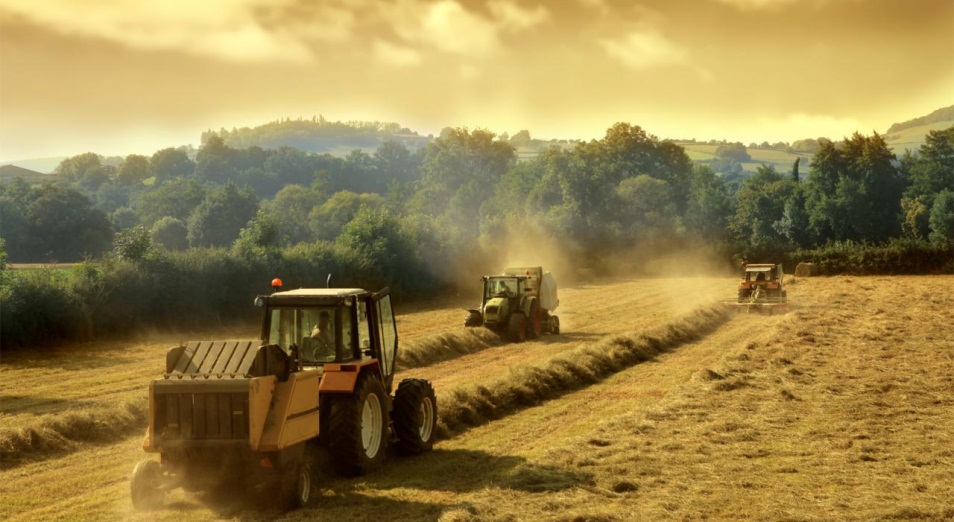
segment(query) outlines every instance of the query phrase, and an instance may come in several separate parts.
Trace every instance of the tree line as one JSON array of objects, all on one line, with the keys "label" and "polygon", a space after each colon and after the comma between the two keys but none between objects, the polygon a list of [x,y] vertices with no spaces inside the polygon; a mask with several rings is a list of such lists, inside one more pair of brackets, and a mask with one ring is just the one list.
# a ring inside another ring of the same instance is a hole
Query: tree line
[{"label": "tree line", "polygon": [[[191,281],[186,268],[204,257],[241,266],[244,275],[276,269],[291,259],[318,284],[330,264],[348,272],[348,277],[363,284],[396,284],[410,295],[457,283],[458,275],[493,268],[506,245],[556,243],[573,266],[598,270],[627,253],[631,262],[705,246],[727,261],[735,257],[789,259],[793,252],[811,249],[840,251],[838,245],[887,245],[903,241],[929,250],[939,262],[918,265],[917,270],[947,270],[954,240],[954,127],[929,133],[923,147],[896,157],[880,135],[855,134],[837,143],[822,139],[807,166],[796,161],[787,173],[763,164],[753,175],[732,179],[704,164],[694,164],[681,146],[654,136],[634,124],[617,123],[601,139],[548,148],[520,161],[511,138],[480,129],[448,128],[422,148],[409,148],[400,142],[386,141],[370,153],[358,149],[343,157],[305,152],[295,148],[231,147],[217,134],[206,134],[197,152],[167,147],[150,156],[129,155],[114,167],[92,152],[68,158],[56,168],[63,182],[30,185],[20,179],[0,185],[0,237],[9,262],[90,261],[78,280],[94,289],[120,283],[101,274],[123,264],[161,267],[151,277],[158,281],[175,271],[177,279]],[[736,156],[746,151],[728,145],[723,154]],[[10,298],[7,276],[5,302]]]}]

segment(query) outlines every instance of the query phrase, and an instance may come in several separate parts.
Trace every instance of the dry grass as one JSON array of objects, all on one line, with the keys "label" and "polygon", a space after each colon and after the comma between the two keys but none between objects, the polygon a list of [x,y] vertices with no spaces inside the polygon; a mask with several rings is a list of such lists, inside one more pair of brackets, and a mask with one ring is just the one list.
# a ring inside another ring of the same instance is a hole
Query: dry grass
[{"label": "dry grass", "polygon": [[[587,363],[590,348],[607,355],[630,350],[612,339],[630,337],[635,347],[643,330],[662,343],[671,332],[654,331],[679,316],[666,294],[655,294],[654,280],[562,293],[575,333],[536,343],[493,347],[420,370],[451,382],[449,372],[484,374],[484,381],[463,379],[458,386],[438,389],[442,418],[453,411],[449,390],[506,389],[521,381],[547,382],[548,371],[577,376],[555,378],[544,390],[575,379],[578,385],[537,404],[530,393],[524,405],[439,443],[431,454],[390,462],[382,472],[356,480],[318,476],[310,508],[286,514],[255,510],[239,499],[221,502],[178,491],[171,493],[163,510],[142,514],[131,511],[127,479],[134,463],[144,457],[136,435],[117,443],[78,444],[79,450],[4,470],[0,479],[0,515],[6,520],[337,520],[521,521],[526,520],[954,520],[954,276],[916,277],[800,278],[789,287],[790,314],[777,316],[738,315],[714,328],[685,328],[706,334],[698,340],[692,336],[642,362],[596,378]],[[630,301],[622,321],[598,324],[583,320],[589,305],[603,300],[617,305],[635,294],[652,296],[654,302]],[[735,282],[726,278],[727,295]],[[499,368],[522,368],[509,374]]]}]

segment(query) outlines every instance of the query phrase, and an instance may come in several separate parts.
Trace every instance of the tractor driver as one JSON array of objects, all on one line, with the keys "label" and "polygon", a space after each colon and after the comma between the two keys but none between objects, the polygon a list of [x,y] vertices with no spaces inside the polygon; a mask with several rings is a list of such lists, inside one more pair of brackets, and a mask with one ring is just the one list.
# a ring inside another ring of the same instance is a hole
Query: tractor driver
[{"label": "tractor driver", "polygon": [[510,290],[508,286],[505,281],[499,281],[498,292],[498,293],[502,293],[508,295],[509,297],[510,293]]},{"label": "tractor driver", "polygon": [[319,313],[317,325],[312,329],[311,338],[317,341],[317,345],[315,349],[315,359],[322,359],[327,355],[334,355],[334,334],[332,330],[330,313],[324,310]]}]

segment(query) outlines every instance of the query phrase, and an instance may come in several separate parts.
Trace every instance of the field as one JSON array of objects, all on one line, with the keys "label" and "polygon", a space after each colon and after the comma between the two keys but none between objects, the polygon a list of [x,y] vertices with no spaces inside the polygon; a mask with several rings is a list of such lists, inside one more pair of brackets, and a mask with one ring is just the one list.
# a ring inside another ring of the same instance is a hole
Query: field
[{"label": "field", "polygon": [[238,497],[221,498],[176,490],[167,496],[165,509],[135,513],[129,499],[129,475],[135,463],[147,455],[140,449],[147,381],[161,371],[166,348],[186,339],[255,338],[256,330],[145,335],[139,340],[87,343],[40,354],[4,353],[0,366],[0,516],[5,520],[373,520],[491,521],[732,520],[954,520],[954,276],[798,278],[789,282],[789,313],[776,315],[732,314],[716,302],[734,296],[732,278],[637,279],[561,288],[561,334],[522,344],[502,344],[486,332],[460,326],[472,300],[451,299],[416,309],[397,310],[406,360],[398,376],[431,378],[438,393],[441,440],[430,454],[406,459],[395,457],[378,473],[357,479],[336,478],[322,468],[307,509],[285,514],[269,511]]}]

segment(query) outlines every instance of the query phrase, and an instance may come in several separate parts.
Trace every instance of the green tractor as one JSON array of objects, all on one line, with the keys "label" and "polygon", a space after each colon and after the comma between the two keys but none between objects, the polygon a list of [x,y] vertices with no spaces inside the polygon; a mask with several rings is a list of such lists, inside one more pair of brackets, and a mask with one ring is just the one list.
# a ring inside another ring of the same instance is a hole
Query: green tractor
[{"label": "green tractor", "polygon": [[521,342],[528,338],[536,338],[545,333],[559,334],[560,330],[559,318],[553,314],[559,303],[555,278],[548,272],[544,272],[541,266],[534,267],[517,267],[505,268],[503,275],[482,276],[483,288],[482,301],[479,309],[470,309],[464,325],[468,327],[485,327],[514,342]]}]

